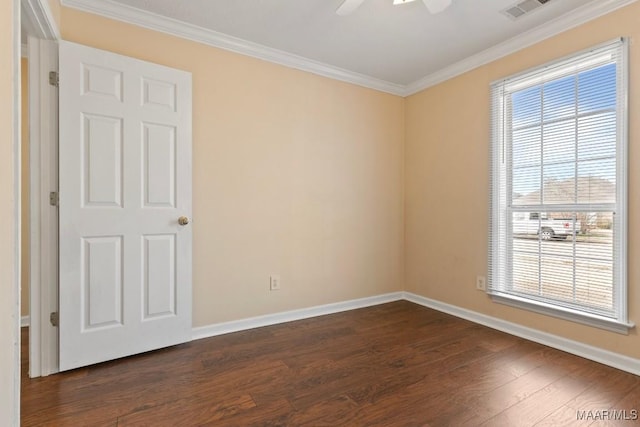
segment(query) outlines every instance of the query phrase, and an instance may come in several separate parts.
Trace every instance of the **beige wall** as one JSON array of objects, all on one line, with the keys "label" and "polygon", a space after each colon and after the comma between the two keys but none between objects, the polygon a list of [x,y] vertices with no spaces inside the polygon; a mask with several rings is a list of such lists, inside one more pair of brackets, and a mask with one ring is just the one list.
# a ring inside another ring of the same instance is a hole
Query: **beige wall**
[{"label": "beige wall", "polygon": [[640,257],[640,198],[636,197],[640,189],[640,56],[640,2],[620,10],[412,96],[406,100],[406,176],[405,257],[406,289],[427,297],[630,356],[640,358],[640,339],[636,328],[627,336],[579,325],[492,303],[486,295],[475,290],[475,276],[487,274],[487,242],[489,182],[489,145],[490,131],[489,86],[492,81],[620,36],[629,36],[636,40],[630,47],[630,115],[629,166],[629,301],[630,319],[640,322],[640,264],[634,261]]},{"label": "beige wall", "polygon": [[0,6],[0,201],[0,270],[0,425],[5,426],[18,425],[17,420],[18,414],[15,410],[18,406],[15,392],[19,384],[14,380],[17,369],[18,333],[17,291],[15,283],[15,246],[15,211],[16,195],[14,189],[14,116],[20,113],[14,110],[14,81],[20,77],[14,74],[17,69],[17,56],[14,47],[14,12],[18,6],[16,1],[1,1]]},{"label": "beige wall", "polygon": [[[61,30],[64,39],[193,72],[194,294],[194,326],[203,325],[402,290],[403,281],[403,149],[404,99],[347,84],[62,7]],[[281,274],[282,291],[269,292],[269,274]]]},{"label": "beige wall", "polygon": [[21,238],[21,316],[29,316],[29,228],[29,154],[28,87],[28,62],[26,58],[22,58],[21,61],[21,158],[21,207],[22,211]]},{"label": "beige wall", "polygon": [[[194,326],[198,326],[405,289],[421,295],[624,354],[640,358],[638,332],[623,336],[491,303],[487,297],[474,289],[476,275],[486,275],[488,207],[489,82],[621,35],[638,36],[640,4],[636,4],[404,99],[309,74],[66,8],[51,0],[65,39],[193,72],[194,86]],[[638,137],[637,120],[630,124],[630,195],[640,186]],[[631,319],[640,312],[636,283],[640,277],[640,269],[632,262],[629,271]],[[639,69],[637,47],[632,45],[631,118],[640,101],[633,71]],[[640,228],[630,221],[629,259],[640,252]],[[268,292],[270,273],[282,275],[282,291]],[[640,210],[639,199],[630,196],[630,219]]]}]

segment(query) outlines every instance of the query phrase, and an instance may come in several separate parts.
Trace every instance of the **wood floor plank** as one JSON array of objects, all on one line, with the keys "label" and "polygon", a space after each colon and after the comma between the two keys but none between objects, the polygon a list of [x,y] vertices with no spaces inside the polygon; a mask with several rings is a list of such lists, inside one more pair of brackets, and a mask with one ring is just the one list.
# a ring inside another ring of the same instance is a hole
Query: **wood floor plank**
[{"label": "wood floor plank", "polygon": [[582,425],[574,419],[577,411],[602,407],[635,410],[640,400],[640,377],[624,372],[404,301],[214,337],[38,379],[29,379],[27,375],[28,351],[27,329],[22,330],[22,426],[169,426],[182,425],[249,426],[451,426]]},{"label": "wood floor plank", "polygon": [[171,420],[180,420],[181,425],[204,425],[217,423],[226,418],[230,418],[249,409],[257,407],[250,395],[244,395],[226,398],[221,401],[216,401],[200,394],[197,398],[185,398],[172,401],[165,404],[135,411],[131,413],[118,418],[118,427],[134,426],[139,427],[153,427],[161,425]]},{"label": "wood floor plank", "polygon": [[[640,385],[637,385],[627,393],[619,400],[614,403],[611,407],[607,408],[610,411],[616,411],[617,413],[609,418],[615,418],[621,415],[621,419],[605,419],[593,420],[589,426],[598,427],[613,427],[635,425],[640,425]],[[599,414],[593,414],[594,418]]]},{"label": "wood floor plank", "polygon": [[[571,401],[566,404],[574,410],[599,410],[611,408],[616,404],[619,399],[620,394],[626,394],[640,383],[640,378],[633,376],[612,368],[603,367],[597,371],[601,374],[593,382],[595,387],[590,387]],[[636,402],[640,405],[640,399]]]},{"label": "wood floor plank", "polygon": [[481,424],[483,426],[493,426],[497,427],[508,426],[521,427],[534,425],[548,416],[563,406],[573,398],[585,390],[588,385],[583,379],[565,376],[546,386],[524,400],[510,407],[494,417]]},{"label": "wood floor plank", "polygon": [[450,412],[444,412],[433,418],[433,423],[441,425],[478,425],[497,415],[504,410],[511,407],[528,398],[537,392],[565,375],[563,368],[555,368],[539,367],[497,388],[486,393],[477,395],[465,393],[457,397],[457,402],[462,406],[469,408],[468,412],[457,409]]},{"label": "wood floor plank", "polygon": [[240,413],[234,416],[223,419],[215,423],[216,427],[232,427],[271,426],[286,426],[287,419],[294,413],[293,409],[286,399],[276,399],[256,406]]}]

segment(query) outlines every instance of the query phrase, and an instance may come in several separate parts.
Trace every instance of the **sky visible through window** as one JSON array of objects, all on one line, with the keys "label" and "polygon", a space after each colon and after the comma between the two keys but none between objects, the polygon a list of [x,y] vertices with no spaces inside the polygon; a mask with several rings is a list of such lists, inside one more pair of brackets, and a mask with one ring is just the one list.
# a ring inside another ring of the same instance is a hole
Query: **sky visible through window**
[{"label": "sky visible through window", "polygon": [[[592,191],[585,193],[580,189],[566,194],[564,198],[549,200],[544,196],[547,186],[556,183],[595,188],[603,183],[615,189],[616,169],[616,63],[610,63],[514,92],[510,96],[512,152],[513,193],[514,199],[529,195],[528,204],[599,202],[607,202],[606,198],[613,195],[596,194]],[[536,202],[531,201],[531,197],[541,199]]]}]

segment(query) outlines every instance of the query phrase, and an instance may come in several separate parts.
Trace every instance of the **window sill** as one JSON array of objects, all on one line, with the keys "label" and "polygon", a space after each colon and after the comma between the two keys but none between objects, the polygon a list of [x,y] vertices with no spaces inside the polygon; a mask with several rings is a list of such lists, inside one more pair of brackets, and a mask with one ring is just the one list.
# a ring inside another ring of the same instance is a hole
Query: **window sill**
[{"label": "window sill", "polygon": [[618,333],[627,335],[630,329],[634,328],[635,324],[631,322],[619,322],[613,319],[602,316],[588,314],[569,309],[562,308],[517,297],[512,295],[497,293],[488,293],[494,302],[558,318]]}]

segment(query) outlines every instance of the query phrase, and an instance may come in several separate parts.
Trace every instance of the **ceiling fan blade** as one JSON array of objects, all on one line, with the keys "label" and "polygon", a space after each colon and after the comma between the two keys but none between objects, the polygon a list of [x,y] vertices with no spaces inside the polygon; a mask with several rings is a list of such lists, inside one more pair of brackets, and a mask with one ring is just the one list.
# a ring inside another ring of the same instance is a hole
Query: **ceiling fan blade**
[{"label": "ceiling fan blade", "polygon": [[431,14],[436,14],[441,12],[451,5],[452,1],[453,0],[423,0],[424,3],[427,8]]},{"label": "ceiling fan blade", "polygon": [[344,16],[349,14],[356,10],[364,1],[365,0],[344,0],[344,1],[340,7],[336,10],[336,13],[341,16]]}]

